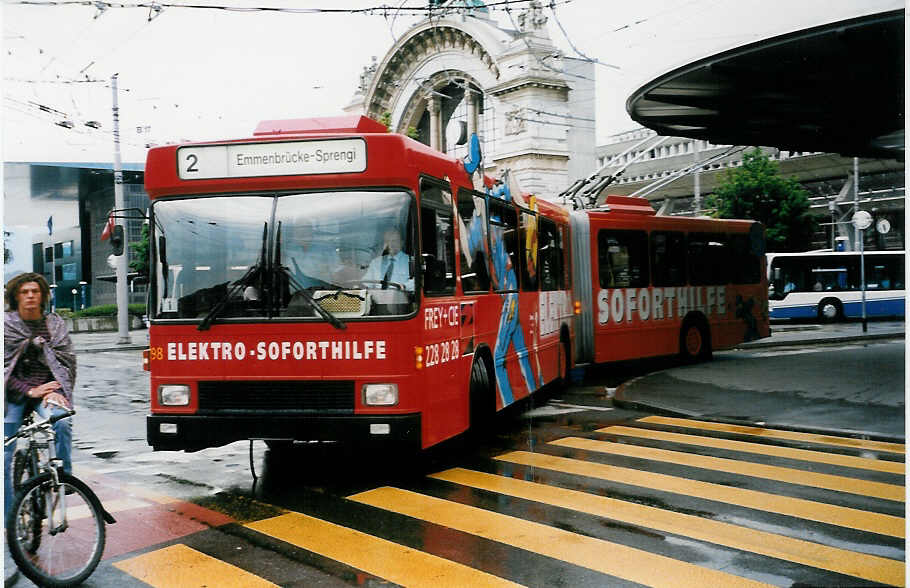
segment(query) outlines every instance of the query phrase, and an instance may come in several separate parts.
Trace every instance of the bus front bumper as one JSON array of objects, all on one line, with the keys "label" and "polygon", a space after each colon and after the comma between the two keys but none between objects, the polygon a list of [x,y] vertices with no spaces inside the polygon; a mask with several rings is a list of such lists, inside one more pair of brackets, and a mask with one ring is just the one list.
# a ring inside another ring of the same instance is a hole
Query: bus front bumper
[{"label": "bus front bumper", "polygon": [[147,441],[154,451],[181,450],[191,452],[211,447],[217,447],[240,440],[255,439],[274,441],[332,441],[362,445],[378,445],[391,443],[417,449],[421,447],[421,423],[420,414],[400,415],[351,415],[341,416],[281,415],[234,415],[222,416],[200,415],[147,415]]}]

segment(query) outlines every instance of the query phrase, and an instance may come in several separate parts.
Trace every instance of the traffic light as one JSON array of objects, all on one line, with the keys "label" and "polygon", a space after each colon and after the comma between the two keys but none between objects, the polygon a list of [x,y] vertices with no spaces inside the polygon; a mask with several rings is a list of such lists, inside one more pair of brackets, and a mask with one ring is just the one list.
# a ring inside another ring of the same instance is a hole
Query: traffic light
[{"label": "traffic light", "polygon": [[114,225],[110,239],[113,253],[113,255],[118,256],[123,255],[124,245],[124,231],[122,225]]}]

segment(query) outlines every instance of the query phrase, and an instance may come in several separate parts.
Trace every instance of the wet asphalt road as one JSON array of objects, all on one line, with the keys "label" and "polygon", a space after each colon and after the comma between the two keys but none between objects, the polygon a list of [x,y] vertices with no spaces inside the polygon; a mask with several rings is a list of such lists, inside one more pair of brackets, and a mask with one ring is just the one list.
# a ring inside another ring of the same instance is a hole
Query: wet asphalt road
[{"label": "wet asphalt road", "polygon": [[[360,454],[321,443],[278,455],[255,442],[251,461],[258,478],[254,486],[247,442],[190,454],[151,452],[144,441],[148,383],[135,351],[80,354],[75,469],[97,488],[107,506],[125,495],[136,498],[108,530],[110,553],[86,586],[161,585],[189,579],[200,564],[188,552],[231,567],[206,568],[208,586],[236,577],[242,586],[264,581],[281,586],[395,585],[493,585],[502,579],[528,586],[611,586],[635,584],[729,584],[742,579],[779,585],[871,585],[903,580],[904,456],[893,447],[804,436],[776,439],[764,430],[713,430],[699,420],[651,420],[650,412],[616,409],[609,395],[623,382],[667,384],[660,378],[673,377],[690,391],[702,388],[715,397],[704,405],[721,415],[768,419],[758,406],[786,411],[788,402],[824,403],[825,380],[845,367],[845,357],[858,358],[850,380],[839,378],[867,408],[903,414],[903,375],[888,367],[903,359],[903,342],[862,346],[844,345],[799,351],[757,349],[719,354],[714,363],[683,367],[665,359],[591,369],[583,383],[501,414],[494,431],[479,438],[459,438],[419,456]],[[733,385],[714,390],[718,375],[747,382],[779,382],[790,396],[764,395],[760,403],[745,404]],[[899,386],[899,402],[881,389]],[[171,497],[164,507],[154,507],[155,497]]]}]

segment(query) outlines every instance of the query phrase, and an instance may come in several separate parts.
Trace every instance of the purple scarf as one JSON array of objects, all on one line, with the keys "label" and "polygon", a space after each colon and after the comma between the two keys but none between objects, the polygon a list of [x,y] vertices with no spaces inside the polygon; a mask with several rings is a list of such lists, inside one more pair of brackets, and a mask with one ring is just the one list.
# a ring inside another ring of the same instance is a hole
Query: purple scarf
[{"label": "purple scarf", "polygon": [[[44,316],[51,339],[40,345],[47,365],[57,382],[61,384],[61,391],[71,406],[73,406],[73,396],[76,374],[76,358],[65,322],[58,314],[51,313]],[[4,318],[4,343],[5,385],[17,363],[29,345],[33,333],[16,311],[6,311]],[[21,398],[9,398],[10,389],[7,385],[7,401],[21,402]]]}]

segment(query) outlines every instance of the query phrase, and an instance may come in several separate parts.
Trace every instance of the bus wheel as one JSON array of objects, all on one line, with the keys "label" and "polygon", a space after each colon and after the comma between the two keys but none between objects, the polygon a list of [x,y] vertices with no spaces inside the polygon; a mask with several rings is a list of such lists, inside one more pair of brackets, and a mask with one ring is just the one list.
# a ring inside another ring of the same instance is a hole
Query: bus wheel
[{"label": "bus wheel", "polygon": [[819,320],[826,322],[831,322],[838,321],[843,319],[843,308],[841,302],[835,298],[826,298],[821,301],[818,306],[817,313]]},{"label": "bus wheel", "polygon": [[473,433],[480,433],[489,427],[495,411],[495,402],[490,385],[489,374],[484,361],[481,357],[476,357],[472,366],[470,381],[470,420],[469,427]]},{"label": "bus wheel", "polygon": [[710,359],[712,355],[710,337],[707,325],[703,321],[691,319],[684,322],[680,335],[680,355],[684,361],[691,363]]}]

